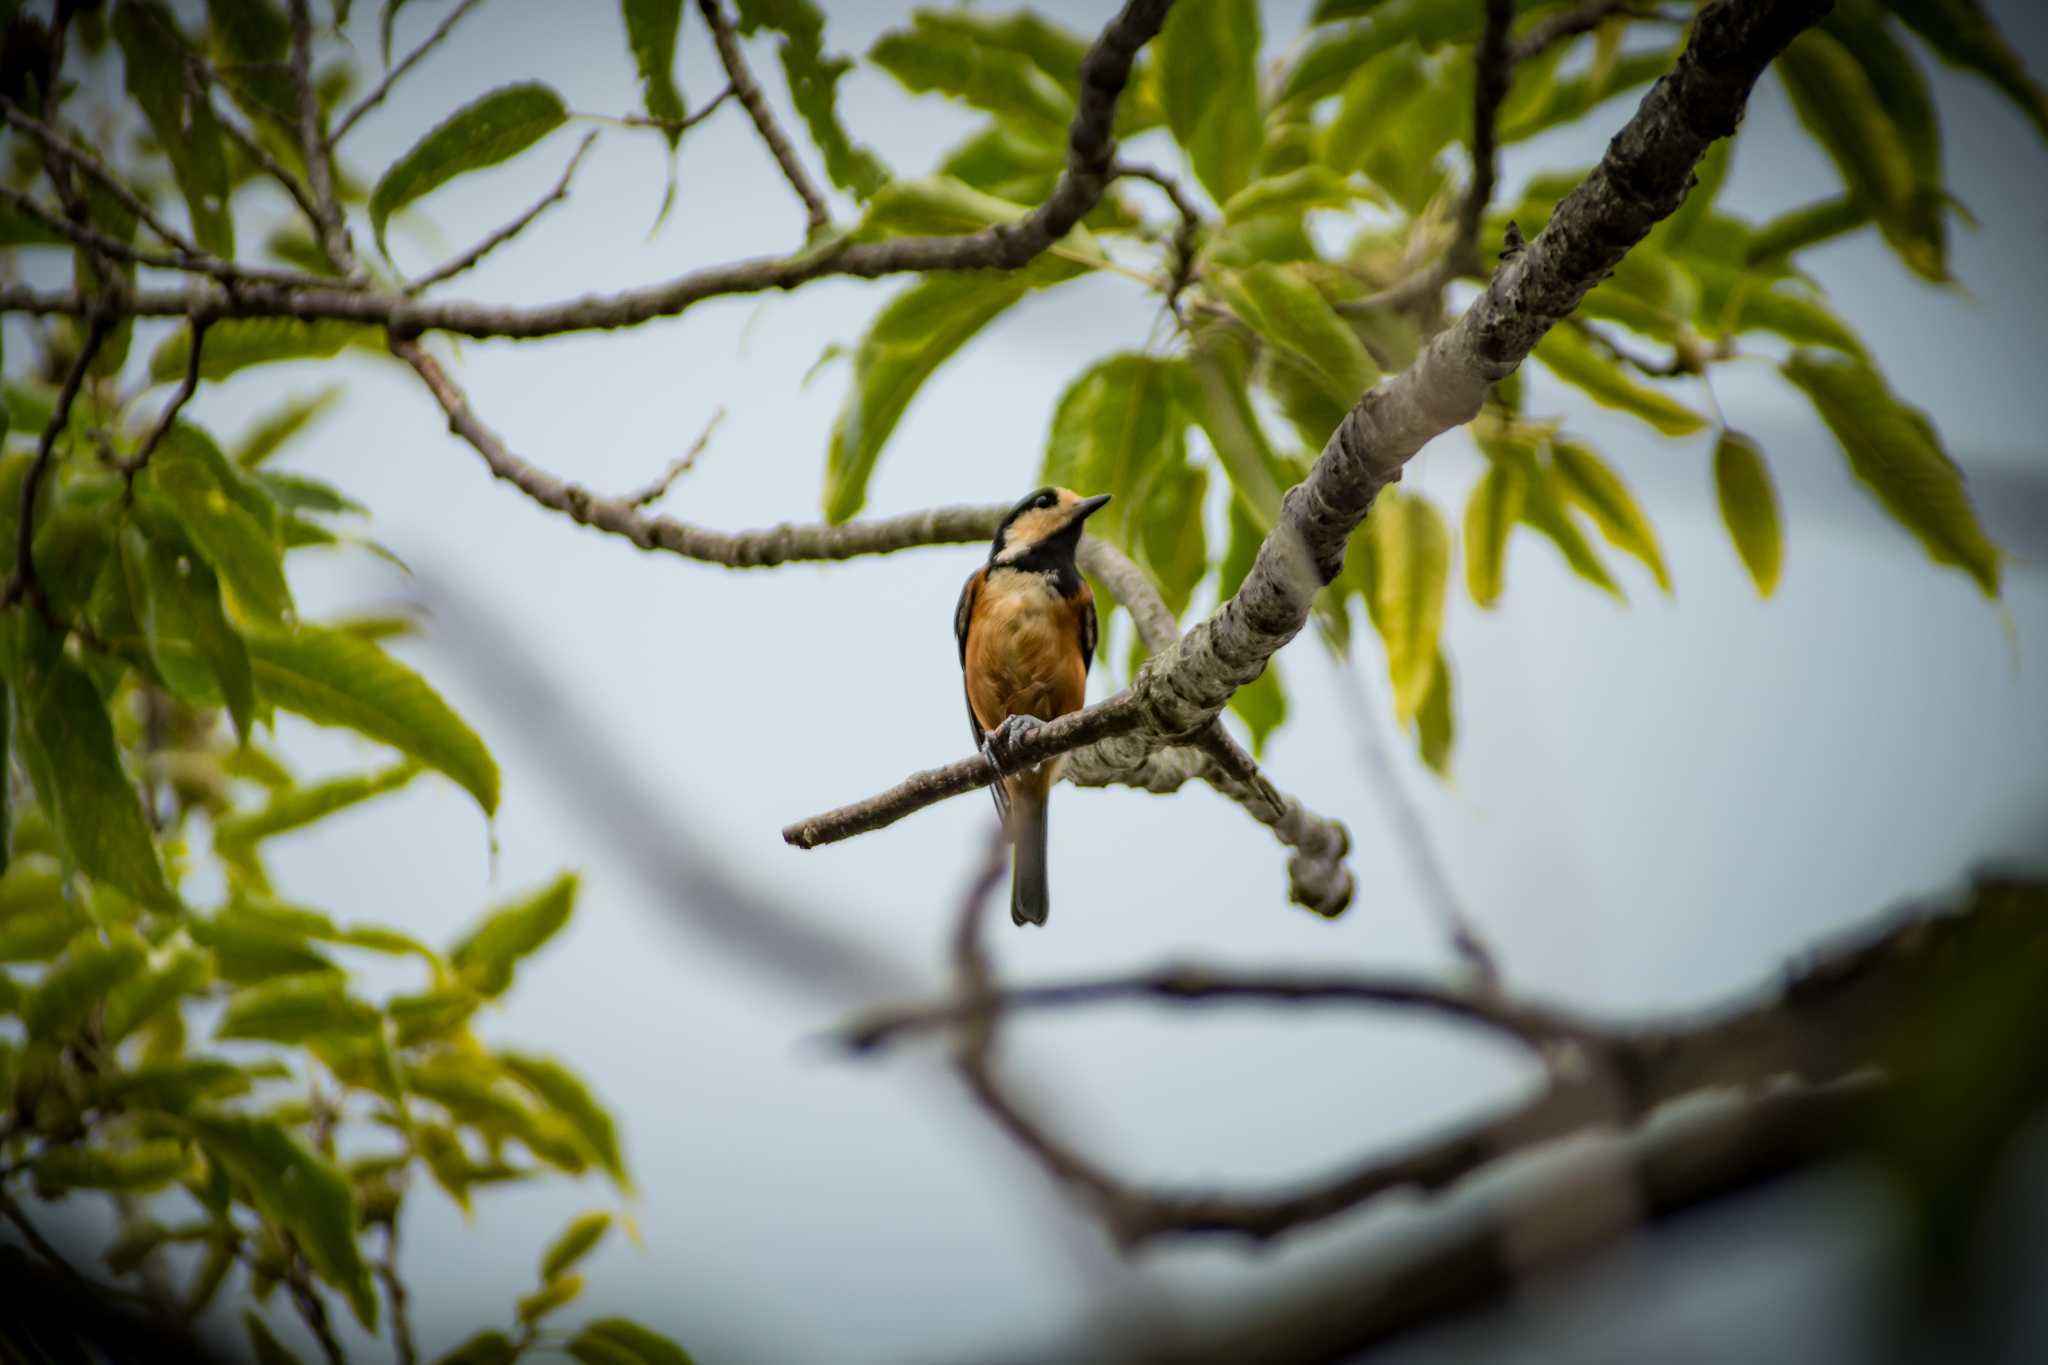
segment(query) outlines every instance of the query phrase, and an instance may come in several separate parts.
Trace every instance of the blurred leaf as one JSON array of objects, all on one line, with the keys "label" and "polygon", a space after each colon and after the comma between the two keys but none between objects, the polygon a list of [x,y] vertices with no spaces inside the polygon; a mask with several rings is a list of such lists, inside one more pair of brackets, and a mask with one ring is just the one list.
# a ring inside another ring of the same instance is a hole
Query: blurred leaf
[{"label": "blurred leaf", "polygon": [[[168,908],[177,905],[163,872],[137,793],[124,771],[108,714],[96,687],[79,666],[60,653],[30,647],[19,650],[11,666],[14,744],[31,776],[43,810],[49,815],[69,859],[92,877],[143,903]],[[41,628],[40,618],[20,618],[24,634]]]},{"label": "blurred leaf", "polygon": [[1453,685],[1448,660],[1439,652],[1432,676],[1432,682],[1417,714],[1417,736],[1419,752],[1425,763],[1442,778],[1450,776],[1450,756],[1454,739]]},{"label": "blurred leaf", "polygon": [[1494,463],[1487,468],[1469,496],[1464,517],[1464,549],[1468,589],[1475,603],[1483,607],[1493,607],[1503,591],[1507,541],[1512,528],[1522,517],[1526,474],[1510,464]]},{"label": "blurred leaf", "polygon": [[1197,328],[1189,355],[1185,401],[1195,415],[1239,497],[1262,533],[1277,523],[1283,489],[1292,483],[1265,437],[1247,387],[1245,342],[1223,326]]},{"label": "blurred leaf", "polygon": [[1667,436],[1683,436],[1702,429],[1707,419],[1658,390],[1640,383],[1617,361],[1606,355],[1568,323],[1551,329],[1535,348],[1535,357],[1560,379],[1592,397],[1597,403],[1631,413]]},{"label": "blurred leaf", "polygon": [[347,1180],[330,1164],[306,1149],[276,1122],[223,1115],[188,1117],[181,1122],[198,1139],[210,1159],[246,1190],[257,1210],[290,1232],[315,1272],[346,1297],[364,1329],[374,1331],[377,1320],[377,1299],[370,1273],[357,1248],[352,1194]]},{"label": "blurred leaf", "polygon": [[367,509],[325,482],[305,476],[268,470],[258,472],[254,478],[279,507],[289,512],[311,512],[333,515],[367,515]]},{"label": "blurred leaf", "polygon": [[167,432],[150,464],[136,481],[139,494],[159,496],[176,515],[179,527],[243,608],[263,623],[276,624],[289,618],[294,608],[284,573],[276,507],[264,490],[227,460],[202,430],[178,422]]},{"label": "blurred leaf", "polygon": [[1899,401],[1881,375],[1864,364],[1801,352],[1783,364],[1785,377],[1804,390],[1841,445],[1853,472],[1872,490],[1894,518],[1915,534],[1935,562],[1963,568],[1990,598],[1999,596],[2001,554],[1981,529],[1960,472],[1941,447],[1936,432],[1925,415]]},{"label": "blurred leaf", "polygon": [[[381,329],[335,319],[248,318],[221,320],[208,327],[201,346],[201,378],[216,381],[253,365],[295,360],[331,358],[350,346],[381,349]],[[164,383],[182,379],[189,365],[190,331],[181,329],[168,335],[151,353],[149,371],[153,382]],[[318,407],[299,423],[317,414]]]},{"label": "blurred leaf", "polygon": [[552,1278],[538,1289],[520,1298],[517,1304],[517,1313],[522,1323],[537,1322],[571,1302],[580,1294],[583,1287],[583,1277],[574,1273],[558,1278]]},{"label": "blurred leaf", "polygon": [[1799,344],[1825,346],[1859,358],[1866,354],[1858,338],[1824,303],[1811,295],[1780,286],[1743,268],[1692,258],[1684,266],[1700,285],[1698,316],[1702,326],[1713,333],[1767,331]]},{"label": "blurred leaf", "polygon": [[502,163],[543,139],[567,119],[567,110],[560,96],[544,84],[528,82],[500,87],[469,103],[431,130],[383,174],[372,193],[368,207],[379,250],[383,252],[385,228],[391,215],[465,172]]},{"label": "blurred leaf", "polygon": [[182,1114],[203,1103],[211,1103],[250,1092],[254,1081],[251,1072],[224,1060],[208,1057],[191,1057],[165,1062],[140,1065],[126,1072],[102,1074],[94,1086],[96,1101],[133,1109],[150,1109]]},{"label": "blurred leaf", "polygon": [[1248,183],[1261,141],[1262,119],[1258,87],[1259,16],[1256,0],[1207,0],[1178,6],[1169,12],[1154,47],[1166,122],[1204,187],[1218,203],[1225,203]]},{"label": "blurred leaf", "polygon": [[1679,208],[1652,229],[1647,243],[1665,251],[1682,248],[1688,238],[1708,215],[1728,174],[1736,139],[1730,136],[1713,142],[1696,167],[1693,184]]},{"label": "blurred leaf", "polygon": [[194,236],[203,250],[224,259],[234,257],[233,219],[229,209],[229,172],[222,132],[203,85],[187,79],[188,51],[169,8],[140,0],[125,0],[113,11],[112,28],[123,55],[127,91],[150,123],[156,141],[169,161],[190,215]]},{"label": "blurred leaf", "polygon": [[368,1035],[378,1027],[379,1015],[373,1007],[349,994],[344,979],[336,973],[320,972],[281,977],[242,989],[230,996],[214,1035],[221,1039],[256,1039],[284,1043],[296,1043],[323,1036],[342,1037]]},{"label": "blurred leaf", "polygon": [[1321,25],[1342,17],[1370,15],[1356,22],[1312,32],[1287,70],[1281,85],[1281,100],[1314,102],[1339,91],[1365,62],[1412,39],[1426,51],[1447,43],[1462,45],[1476,41],[1481,25],[1481,6],[1443,3],[1439,0],[1338,0],[1320,7],[1313,22]]},{"label": "blurred leaf", "polygon": [[853,63],[847,58],[822,52],[823,15],[810,0],[738,0],[738,30],[748,36],[765,27],[785,35],[778,51],[794,105],[825,160],[828,175],[835,185],[864,200],[889,179],[889,171],[869,148],[852,142],[839,121],[836,103],[837,83]]},{"label": "blurred leaf", "polygon": [[1016,54],[984,41],[976,17],[931,10],[914,11],[910,27],[884,33],[868,52],[869,60],[891,74],[910,91],[942,93],[988,112],[1032,124],[1053,135],[1063,135],[1074,114],[1074,97],[1061,83],[1031,63],[1019,61]]},{"label": "blurred leaf", "polygon": [[889,182],[871,196],[856,235],[859,240],[878,240],[899,236],[963,234],[999,223],[1012,223],[1028,215],[1029,207],[990,195],[944,175]]},{"label": "blurred leaf", "polygon": [[610,1228],[612,1220],[610,1213],[599,1211],[584,1214],[573,1220],[546,1250],[541,1261],[541,1279],[551,1282],[576,1264],[591,1251]]},{"label": "blurred leaf", "polygon": [[[257,469],[311,423],[328,411],[344,394],[344,386],[337,384],[329,385],[310,395],[290,398],[256,422],[235,449],[233,458],[236,464],[245,469]],[[212,349],[213,329],[209,329],[208,341],[202,346],[202,371]]]},{"label": "blurred leaf", "polygon": [[1283,351],[1313,377],[1326,394],[1347,409],[1378,379],[1378,372],[1355,332],[1337,315],[1319,290],[1297,268],[1259,263],[1221,283],[1228,301],[1262,341]]},{"label": "blurred leaf", "polygon": [[389,745],[454,779],[474,796],[487,815],[495,811],[499,784],[497,767],[483,743],[424,680],[369,641],[348,633],[303,625],[288,633],[250,635],[247,642],[259,693],[274,704],[323,725],[346,727]]},{"label": "blurred leaf", "polygon": [[632,1189],[613,1120],[580,1078],[557,1062],[531,1054],[501,1051],[497,1057],[508,1073],[517,1079],[573,1127],[620,1189]]},{"label": "blurred leaf", "polygon": [[1040,471],[1043,483],[1071,488],[1085,494],[1110,493],[1114,500],[1090,519],[1093,533],[1128,548],[1143,517],[1141,493],[1149,481],[1182,459],[1184,419],[1175,402],[1177,363],[1127,351],[1095,363],[1068,385],[1056,407]]},{"label": "blurred leaf", "polygon": [[[620,0],[629,47],[642,85],[644,111],[652,118],[679,123],[686,115],[685,101],[673,77],[676,44],[682,15],[682,0]],[[682,137],[680,127],[663,130],[672,149]]]},{"label": "blurred leaf", "polygon": [[1626,602],[1625,594],[1570,517],[1552,485],[1550,473],[1538,460],[1539,448],[1548,439],[1542,428],[1532,429],[1524,424],[1505,424],[1484,415],[1469,427],[1482,452],[1496,465],[1516,470],[1523,490],[1521,522],[1553,542],[1574,573],[1611,593],[1617,600]]},{"label": "blurred leaf", "polygon": [[229,815],[215,822],[215,846],[244,847],[266,838],[308,826],[330,814],[405,786],[421,770],[418,764],[406,761],[376,773],[337,778],[280,792],[261,809]]},{"label": "blurred leaf", "polygon": [[624,1318],[606,1318],[589,1323],[562,1348],[581,1365],[692,1365],[691,1357],[677,1345],[649,1329]]},{"label": "blurred leaf", "polygon": [[1782,555],[1782,533],[1779,503],[1770,473],[1759,448],[1750,438],[1734,431],[1724,431],[1715,450],[1714,473],[1720,512],[1737,551],[1762,597],[1771,597],[1779,580]]},{"label": "blurred leaf", "polygon": [[108,992],[137,973],[145,962],[146,949],[132,931],[125,931],[104,942],[96,929],[80,931],[23,1002],[22,1017],[28,1036],[33,1039],[61,1040],[77,1029]]},{"label": "blurred leaf", "polygon": [[520,1354],[511,1341],[504,1333],[494,1330],[487,1330],[475,1334],[439,1359],[436,1365],[508,1365]]},{"label": "blurred leaf", "polygon": [[1938,116],[1924,72],[1886,21],[1875,0],[1844,0],[1823,23],[1824,32],[1840,41],[1862,69],[1884,115],[1895,129],[1911,172],[1905,201],[1897,209],[1899,235],[1916,257],[1907,263],[1936,279],[1948,279],[1946,217],[1951,200],[1946,181]]},{"label": "blurred leaf", "polygon": [[1986,14],[1979,0],[1885,0],[1885,4],[1950,64],[1978,73],[2002,92],[2031,119],[2044,138],[2048,138],[2048,94],[2028,72],[2022,60]]},{"label": "blurred leaf", "polygon": [[101,1031],[107,1046],[117,1045],[162,1010],[176,1006],[182,999],[204,988],[212,974],[208,956],[184,946],[166,951],[161,962],[112,989],[106,998]]},{"label": "blurred leaf", "polygon": [[998,271],[928,275],[893,297],[874,320],[855,353],[853,382],[835,423],[828,455],[824,503],[828,520],[841,523],[857,513],[865,501],[867,485],[883,447],[920,386],[947,359],[993,319],[1021,299],[1031,286],[1022,275]]},{"label": "blurred leaf", "polygon": [[441,988],[410,995],[395,996],[386,1002],[386,1012],[393,1021],[401,1046],[411,1046],[436,1039],[447,1038],[457,1033],[474,1013],[484,997],[466,988]]},{"label": "blurred leaf", "polygon": [[230,984],[261,982],[272,978],[318,972],[339,972],[333,962],[303,942],[303,937],[246,917],[225,913],[209,918],[193,917],[186,924],[193,941],[213,952],[219,977]]},{"label": "blurred leaf", "polygon": [[1144,502],[1139,529],[1145,563],[1152,573],[1164,601],[1177,619],[1184,613],[1209,564],[1202,512],[1208,484],[1207,472],[1180,459],[1162,467]]},{"label": "blurred leaf", "polygon": [[482,995],[498,996],[510,985],[516,962],[536,951],[566,924],[573,909],[579,881],[574,874],[564,874],[540,890],[489,912],[449,953],[449,961]]},{"label": "blurred leaf", "polygon": [[954,179],[978,191],[1014,203],[1038,203],[1048,195],[1065,163],[1065,139],[1048,135],[1041,127],[997,118],[951,150],[936,168],[939,177]]},{"label": "blurred leaf", "polygon": [[257,1365],[300,1365],[300,1358],[279,1340],[262,1317],[252,1309],[245,1309],[242,1316]]},{"label": "blurred leaf", "polygon": [[1559,439],[1552,442],[1551,452],[1558,485],[1567,501],[1585,512],[1610,544],[1638,559],[1650,570],[1660,589],[1668,595],[1671,591],[1670,579],[1654,529],[1620,477],[1587,444]]},{"label": "blurred leaf", "polygon": [[1550,129],[1574,122],[1608,99],[1658,79],[1674,68],[1679,50],[1676,46],[1622,54],[1605,73],[1590,70],[1576,77],[1558,80],[1545,92],[1545,98],[1529,106],[1519,117],[1501,123],[1498,135],[1503,146],[1524,141]]},{"label": "blurred leaf", "polygon": [[1852,196],[1841,195],[1788,211],[1774,218],[1757,229],[1749,244],[1748,263],[1754,265],[1776,265],[1797,251],[1855,230],[1870,222],[1869,210]]},{"label": "blurred leaf", "polygon": [[80,930],[90,922],[82,909],[60,903],[52,906],[19,914],[0,924],[0,964],[45,961],[57,956]]},{"label": "blurred leaf", "polygon": [[1450,556],[1450,534],[1441,516],[1428,500],[1390,487],[1380,492],[1363,524],[1360,547],[1369,558],[1367,603],[1372,620],[1384,640],[1397,716],[1405,723],[1414,719],[1431,687],[1437,658]]},{"label": "blurred leaf", "polygon": [[73,1146],[48,1149],[33,1163],[33,1176],[38,1194],[47,1199],[74,1189],[96,1189],[137,1194],[164,1187],[179,1177],[191,1162],[181,1141],[163,1138],[125,1149]]},{"label": "blurred leaf", "polygon": [[255,717],[255,700],[247,650],[223,613],[219,584],[205,562],[186,545],[161,543],[132,524],[121,532],[120,548],[131,600],[135,605],[148,651],[168,690],[183,699],[207,704],[225,701],[238,735],[246,740]]}]

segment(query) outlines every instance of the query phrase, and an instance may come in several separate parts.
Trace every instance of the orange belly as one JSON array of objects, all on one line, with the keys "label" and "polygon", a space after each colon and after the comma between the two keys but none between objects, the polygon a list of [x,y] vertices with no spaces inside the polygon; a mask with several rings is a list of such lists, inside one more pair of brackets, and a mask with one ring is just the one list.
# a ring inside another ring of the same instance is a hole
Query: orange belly
[{"label": "orange belly", "polygon": [[[1073,608],[1037,574],[997,573],[984,584],[966,645],[968,701],[982,729],[992,731],[1010,716],[1025,715],[1044,721],[1081,709],[1085,701],[1086,670],[1080,649],[1079,623]],[[1057,776],[1057,760],[1010,779],[1011,786],[1047,790]]]}]

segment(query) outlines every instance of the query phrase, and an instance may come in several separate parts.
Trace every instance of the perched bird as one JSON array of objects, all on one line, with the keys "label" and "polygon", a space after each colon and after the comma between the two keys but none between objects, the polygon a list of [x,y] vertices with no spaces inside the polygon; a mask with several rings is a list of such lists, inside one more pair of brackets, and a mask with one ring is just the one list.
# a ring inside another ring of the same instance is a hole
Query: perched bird
[{"label": "perched bird", "polygon": [[[955,622],[971,728],[978,747],[998,767],[997,750],[1034,725],[1080,709],[1084,705],[1086,676],[1096,647],[1098,626],[1092,593],[1076,567],[1076,551],[1086,518],[1111,500],[1108,495],[1083,498],[1066,489],[1049,487],[1032,492],[1009,512],[995,534],[987,563],[969,576],[959,599]],[[1058,758],[1000,779],[990,786],[1013,847],[1012,918],[1018,924],[1044,924],[1048,913],[1046,866],[1046,802],[1062,763]]]}]

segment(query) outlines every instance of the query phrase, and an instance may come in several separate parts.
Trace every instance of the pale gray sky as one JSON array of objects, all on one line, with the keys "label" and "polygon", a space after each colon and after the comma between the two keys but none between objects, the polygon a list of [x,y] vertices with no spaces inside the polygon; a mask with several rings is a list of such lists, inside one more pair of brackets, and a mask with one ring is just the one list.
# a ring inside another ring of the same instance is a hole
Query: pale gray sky
[{"label": "pale gray sky", "polygon": [[[1956,289],[1909,280],[1869,233],[1814,254],[1811,266],[1903,391],[1934,413],[2016,561],[1997,606],[1878,514],[1809,410],[1761,364],[1716,373],[1729,420],[1761,438],[1790,504],[1783,588],[1765,604],[1750,589],[1713,511],[1709,440],[1662,441],[1531,374],[1531,403],[1569,415],[1638,489],[1662,536],[1678,592],[1666,601],[1630,562],[1626,610],[1568,577],[1546,544],[1517,538],[1503,608],[1483,614],[1456,588],[1446,630],[1459,692],[1455,782],[1438,783],[1396,742],[1396,763],[1465,901],[1519,990],[1604,1011],[1692,1005],[1761,979],[1814,938],[1997,859],[2039,858],[2048,841],[2048,526],[2036,362],[2048,295],[2044,147],[2008,104],[1938,68],[1953,187],[1984,225],[1955,235]],[[985,1348],[1062,1350],[1154,1308],[1185,1322],[1399,1232],[1414,1207],[1381,1207],[1258,1254],[1227,1246],[1161,1247],[1129,1267],[953,1091],[934,1051],[850,1066],[809,1041],[845,1010],[719,948],[587,818],[604,807],[543,761],[555,714],[522,706],[491,659],[456,659],[430,637],[401,646],[487,738],[505,771],[495,871],[477,811],[452,785],[431,780],[276,844],[280,888],[323,908],[445,940],[486,904],[572,866],[585,873],[578,917],[482,1027],[489,1038],[571,1060],[618,1113],[638,1180],[641,1247],[616,1238],[590,1262],[587,1310],[639,1314],[711,1360],[950,1360]],[[990,812],[980,797],[953,801],[882,832],[809,854],[782,845],[781,825],[965,752],[949,614],[972,547],[743,575],[647,554],[532,507],[454,440],[410,372],[362,358],[346,403],[289,457],[372,506],[375,534],[422,571],[417,585],[364,552],[306,559],[293,581],[310,615],[427,598],[434,583],[487,607],[662,802],[661,815],[776,896],[937,983],[950,910]],[[1171,958],[1444,970],[1449,960],[1357,756],[1358,723],[1320,646],[1304,638],[1282,657],[1294,715],[1265,760],[1276,783],[1351,827],[1358,902],[1333,924],[1286,904],[1282,850],[1214,794],[1058,793],[1050,930],[997,936],[1003,970],[1022,976],[1101,971]],[[1400,1018],[1106,1010],[1017,1028],[1010,1054],[1069,1127],[1120,1168],[1166,1179],[1276,1183],[1471,1112],[1528,1079],[1494,1046]],[[655,474],[723,405],[728,418],[664,510],[718,528],[813,518],[844,364],[800,380],[828,343],[852,341],[895,285],[827,281],[790,296],[718,301],[636,331],[529,344],[438,342],[481,412],[528,459],[599,489],[627,489]],[[448,293],[522,303],[618,288],[797,243],[802,217],[735,108],[686,140],[676,212],[652,238],[665,152],[655,137],[607,129],[566,204]],[[871,513],[1013,497],[1031,485],[1055,396],[1082,365],[1151,335],[1153,304],[1130,282],[1103,276],[1030,301],[966,349],[911,406],[870,489]],[[627,112],[638,94],[614,9],[493,0],[349,141],[351,165],[373,176],[429,124],[491,85],[534,76],[586,111]],[[481,1194],[469,1222],[429,1187],[409,1201],[406,1265],[430,1351],[508,1315],[553,1230],[609,1193],[560,1181]],[[399,263],[420,269],[516,213],[553,183],[577,130],[426,201],[440,244],[393,231]],[[1742,136],[1725,202],[1756,218],[1817,196],[1833,181],[1766,80]],[[909,174],[972,126],[965,112],[861,70],[845,82],[846,122]],[[1803,1257],[1793,1229],[1785,1274],[1709,1282],[1737,1315],[1796,1312],[1810,1286],[1844,1283],[1823,1233]],[[255,369],[200,394],[194,414],[226,432],[330,373],[304,364]],[[1509,152],[1507,178],[1589,164],[1633,103]],[[1422,453],[1409,480],[1455,515],[1480,465],[1460,437]],[[370,745],[285,722],[285,749],[312,772],[374,763]],[[833,5],[830,45],[859,50],[906,6]],[[694,13],[685,23],[681,80],[694,105],[721,84]],[[2044,71],[2042,25],[2025,0],[1990,4]],[[1380,733],[1388,703],[1375,643],[1360,635]],[[407,6],[401,49],[439,20],[441,5]],[[1092,32],[1111,7],[1059,2],[1052,12]],[[1268,5],[1268,33],[1292,36],[1306,4]],[[374,63],[376,5],[357,4],[357,48]],[[1625,1356],[1626,1316],[1600,1342]]]}]

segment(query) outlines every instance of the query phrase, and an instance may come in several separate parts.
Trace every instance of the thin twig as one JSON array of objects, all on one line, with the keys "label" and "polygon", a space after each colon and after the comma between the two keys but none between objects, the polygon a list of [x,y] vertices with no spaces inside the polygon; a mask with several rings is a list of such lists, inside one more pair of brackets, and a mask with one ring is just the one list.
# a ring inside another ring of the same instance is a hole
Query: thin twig
[{"label": "thin twig", "polygon": [[377,1272],[385,1290],[389,1305],[391,1331],[397,1365],[415,1365],[417,1354],[408,1313],[408,1294],[398,1273],[398,1258],[400,1237],[396,1211],[384,1222],[385,1236],[384,1255],[377,1264]]},{"label": "thin twig", "polygon": [[1472,153],[1473,179],[1460,204],[1456,235],[1445,260],[1449,273],[1477,273],[1483,269],[1477,246],[1481,224],[1497,181],[1497,114],[1510,88],[1512,69],[1510,39],[1515,0],[1484,0],[1484,24],[1475,52]]},{"label": "thin twig", "polygon": [[664,496],[677,479],[689,471],[706,448],[712,436],[725,416],[725,410],[721,405],[713,414],[702,431],[684,454],[672,461],[660,476],[639,490],[624,495],[621,500],[635,507],[644,507]]},{"label": "thin twig", "polygon": [[730,85],[786,179],[805,207],[808,233],[814,237],[830,225],[829,208],[766,101],[747,64],[737,35],[724,13],[720,0],[698,0],[698,7],[710,29]]},{"label": "thin twig", "polygon": [[576,149],[554,187],[518,217],[497,229],[466,251],[403,286],[405,294],[413,295],[473,267],[495,248],[513,239],[536,219],[544,210],[567,197],[572,178],[580,162],[598,137],[594,131],[585,136]]},{"label": "thin twig", "polygon": [[446,37],[459,21],[469,13],[482,0],[460,0],[430,35],[387,72],[381,81],[345,114],[325,139],[328,148],[332,149],[361,118],[385,99],[396,82]]},{"label": "thin twig", "polygon": [[195,315],[188,325],[188,350],[186,370],[180,385],[166,404],[157,422],[142,445],[133,456],[118,463],[131,498],[135,478],[148,464],[155,451],[172,426],[181,410],[194,394],[200,382],[203,340],[211,319],[203,315]]},{"label": "thin twig", "polygon": [[1632,351],[1607,332],[1575,317],[1569,321],[1574,330],[1585,336],[1613,358],[1652,378],[1666,378],[1705,372],[1704,357],[1695,350],[1682,345],[1675,346],[1669,360],[1655,360]]},{"label": "thin twig", "polygon": [[291,72],[297,94],[297,134],[312,199],[314,219],[324,251],[335,268],[348,277],[357,274],[356,258],[334,184],[330,145],[323,131],[323,117],[311,70],[313,34],[309,0],[290,0],[292,37]]},{"label": "thin twig", "polygon": [[582,111],[572,112],[571,118],[600,122],[622,127],[651,129],[680,135],[703,121],[737,93],[730,82],[715,96],[700,109],[679,119],[663,118],[644,113],[632,113],[616,115]]},{"label": "thin twig", "polygon": [[1196,240],[1203,220],[1199,207],[1176,179],[1149,165],[1118,160],[1112,166],[1112,176],[1142,179],[1155,185],[1165,193],[1179,216],[1179,226],[1173,240],[1173,257],[1166,303],[1176,317],[1180,316],[1179,298],[1194,277]]},{"label": "thin twig", "polygon": [[25,476],[22,487],[16,539],[16,562],[14,572],[4,591],[0,591],[0,610],[10,607],[28,595],[54,626],[60,626],[35,571],[32,552],[38,494],[51,465],[57,440],[69,422],[71,409],[95,356],[113,324],[104,316],[94,315],[78,355],[61,386],[50,417],[39,440],[36,454]]},{"label": "thin twig", "polygon": [[175,248],[169,251],[154,251],[136,247],[87,224],[72,221],[23,192],[0,186],[0,200],[77,244],[110,257],[149,268],[207,275],[224,281],[251,280],[291,287],[324,288],[337,283],[332,279],[297,271],[244,265],[199,252]]},{"label": "thin twig", "polygon": [[60,159],[75,167],[101,186],[161,240],[181,252],[196,255],[202,254],[192,242],[170,227],[93,152],[75,144],[51,126],[31,116],[6,97],[0,95],[0,112],[9,124],[31,135],[43,147],[45,156]]}]

